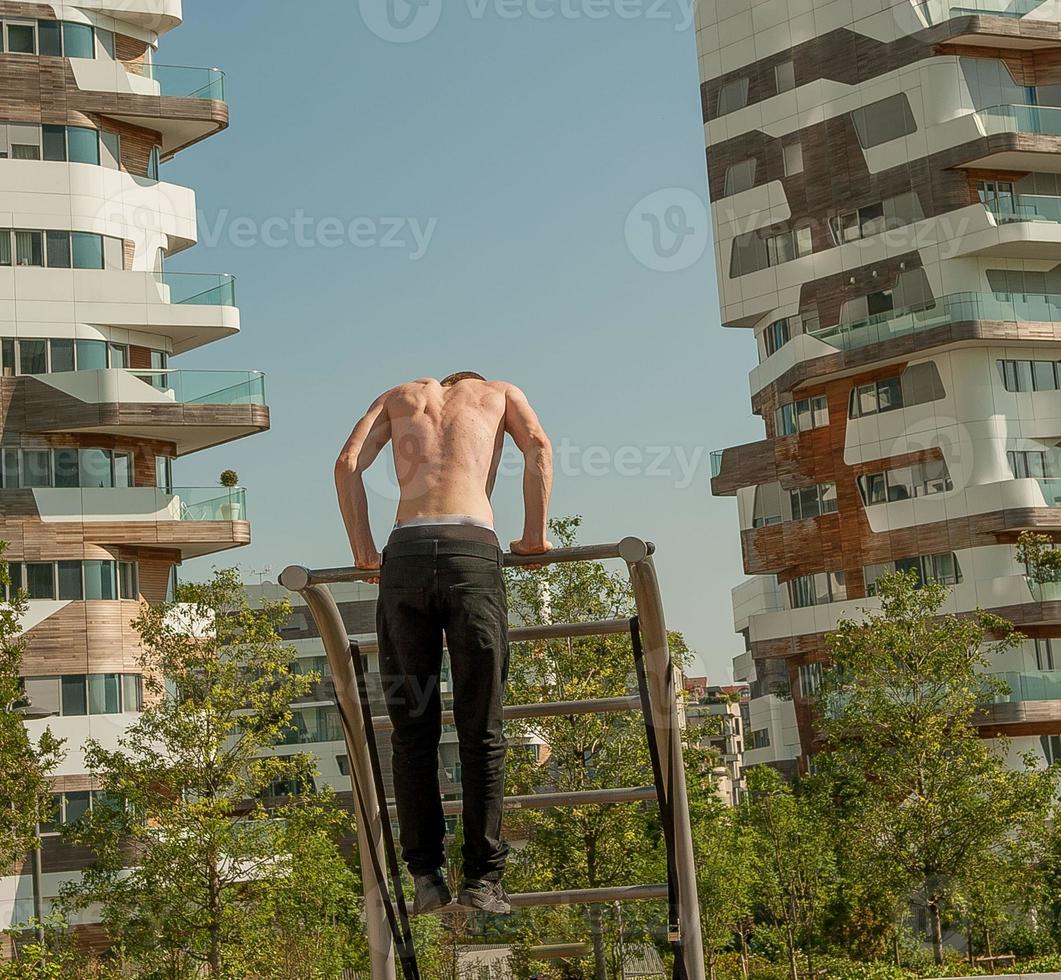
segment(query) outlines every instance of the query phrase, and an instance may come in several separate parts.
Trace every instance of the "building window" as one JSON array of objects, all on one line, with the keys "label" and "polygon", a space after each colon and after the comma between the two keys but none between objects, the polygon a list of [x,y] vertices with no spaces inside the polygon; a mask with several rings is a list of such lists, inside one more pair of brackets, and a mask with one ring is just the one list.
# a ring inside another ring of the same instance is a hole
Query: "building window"
[{"label": "building window", "polygon": [[1052,361],[1006,360],[997,361],[1006,392],[1022,392],[1048,390],[1058,390],[1061,386],[1061,369],[1058,362]]},{"label": "building window", "polygon": [[[38,54],[42,56],[95,59],[97,31],[90,25],[73,22],[52,20],[27,21],[8,21],[4,23],[5,48],[8,53],[19,54]],[[98,31],[100,35],[110,34],[105,31]],[[113,36],[108,41],[113,48]]]},{"label": "building window", "polygon": [[123,240],[93,233],[56,231],[47,233],[49,246],[45,251],[45,231],[0,229],[0,265],[12,265],[12,253],[19,267],[53,267],[83,269],[121,269],[123,265]]},{"label": "building window", "polygon": [[1033,478],[1038,479],[1051,478],[1057,475],[1058,467],[1053,463],[1054,455],[1040,451],[1007,451],[1007,457],[1013,477],[1017,479]]},{"label": "building window", "polygon": [[20,22],[4,21],[5,51],[10,54],[22,54],[33,55],[37,54],[37,22]]},{"label": "building window", "polygon": [[12,562],[8,566],[10,582],[7,592],[7,598],[23,590],[29,600],[96,601],[139,600],[138,577],[138,563],[92,560],[82,561]]},{"label": "building window", "polygon": [[827,604],[832,602],[846,600],[847,596],[845,577],[844,572],[836,571],[799,576],[788,583],[790,608],[795,609]]},{"label": "building window", "polygon": [[850,114],[861,146],[866,150],[913,133],[918,129],[906,93],[901,93],[855,111]]},{"label": "building window", "polygon": [[804,172],[804,163],[801,139],[797,136],[787,140],[783,144],[783,163],[785,176],[790,177]]},{"label": "building window", "polygon": [[838,509],[835,483],[825,483],[794,490],[783,490],[777,482],[756,487],[753,509],[753,527],[757,528],[774,525],[794,520],[803,520],[834,512]]},{"label": "building window", "polygon": [[750,732],[748,738],[748,746],[751,751],[762,749],[769,748],[771,744],[770,733],[769,729],[758,729]]},{"label": "building window", "polygon": [[[22,374],[30,375],[79,371],[125,368],[129,363],[129,350],[126,345],[98,340],[0,338],[0,362],[4,376],[11,377]],[[49,249],[57,250],[64,247],[58,238],[53,242],[49,237]]]},{"label": "building window", "polygon": [[727,167],[724,185],[724,196],[730,196],[747,190],[753,187],[755,183],[756,167],[756,158],[750,158]]},{"label": "building window", "polygon": [[962,575],[959,563],[954,553],[942,553],[901,559],[891,562],[867,565],[864,570],[867,596],[877,595],[877,583],[882,576],[894,572],[904,572],[913,571],[916,575],[918,586],[926,582],[950,585],[956,585],[962,583]]},{"label": "building window", "polygon": [[824,483],[796,490],[789,491],[792,520],[803,520],[815,518],[824,514],[837,512],[838,508],[836,483]]},{"label": "building window", "polygon": [[777,93],[780,94],[791,90],[796,87],[794,67],[794,63],[791,59],[774,66],[775,85]]},{"label": "building window", "polygon": [[766,352],[766,356],[770,356],[790,341],[791,335],[790,319],[786,318],[774,322],[767,327],[763,334]]},{"label": "building window", "polygon": [[125,804],[113,796],[103,791],[95,790],[84,790],[53,794],[52,819],[41,823],[41,832],[46,835],[57,834],[62,826],[75,824],[83,819],[94,809],[104,808],[119,812],[124,809]]},{"label": "building window", "polygon": [[153,180],[159,180],[160,158],[160,148],[156,145],[151,147],[148,161],[147,176]]},{"label": "building window", "polygon": [[32,677],[26,678],[24,682],[26,695],[35,707],[58,716],[108,715],[139,712],[143,707],[143,687],[142,676],[138,674],[109,673]]},{"label": "building window", "polygon": [[1038,671],[1053,671],[1057,669],[1056,664],[1061,662],[1061,640],[1059,640],[1059,647],[1055,654],[1053,638],[1038,638],[1034,641],[1036,657],[1036,666]]},{"label": "building window", "polygon": [[1047,765],[1052,765],[1061,760],[1061,735],[1054,734],[1041,736],[1041,743],[1046,759]]},{"label": "building window", "polygon": [[804,699],[811,699],[816,697],[820,694],[824,677],[823,667],[821,663],[816,662],[800,665],[799,670],[800,689]]},{"label": "building window", "polygon": [[781,406],[776,413],[777,434],[781,436],[790,435],[829,425],[828,403],[826,396],[821,395],[799,400],[793,403]]},{"label": "building window", "polygon": [[886,412],[929,402],[944,397],[942,382],[935,364],[930,362],[910,366],[901,376],[884,379],[855,386],[850,394],[849,417],[853,419]]},{"label": "building window", "polygon": [[830,218],[830,228],[835,245],[840,245],[879,234],[890,229],[907,226],[923,219],[924,214],[919,195],[915,192],[908,192],[856,209],[843,212]]},{"label": "building window", "polygon": [[717,115],[721,116],[740,109],[748,105],[749,85],[749,80],[746,76],[726,82],[719,91],[717,105]]},{"label": "building window", "polygon": [[948,492],[954,489],[946,462],[941,459],[916,463],[858,477],[858,483],[863,502],[867,506]]}]

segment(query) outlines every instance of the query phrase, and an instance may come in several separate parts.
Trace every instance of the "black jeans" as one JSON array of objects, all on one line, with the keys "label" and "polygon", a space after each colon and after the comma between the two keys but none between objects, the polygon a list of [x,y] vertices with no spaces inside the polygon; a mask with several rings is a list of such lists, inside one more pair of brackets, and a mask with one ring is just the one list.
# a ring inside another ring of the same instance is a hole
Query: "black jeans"
[{"label": "black jeans", "polygon": [[500,880],[508,852],[501,833],[507,743],[503,734],[502,699],[508,672],[508,611],[498,542],[491,532],[481,528],[433,526],[396,529],[384,551],[377,615],[381,678],[392,723],[393,771],[403,857],[414,875],[429,873],[445,865],[445,826],[438,775],[438,749],[442,731],[440,679],[444,633],[452,671],[453,706],[462,771],[465,878]]}]

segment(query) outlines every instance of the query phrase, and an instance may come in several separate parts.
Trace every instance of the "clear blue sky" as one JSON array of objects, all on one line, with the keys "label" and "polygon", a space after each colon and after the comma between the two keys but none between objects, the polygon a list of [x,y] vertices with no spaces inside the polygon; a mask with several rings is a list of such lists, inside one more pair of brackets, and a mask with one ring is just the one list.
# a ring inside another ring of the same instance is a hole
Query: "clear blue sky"
[{"label": "clear blue sky", "polygon": [[[163,178],[197,188],[203,242],[169,267],[237,274],[243,334],[175,360],[174,366],[255,369],[267,372],[273,431],[179,462],[177,484],[211,485],[222,468],[235,467],[248,490],[254,545],[215,560],[277,575],[287,563],[346,564],[350,558],[331,484],[331,463],[360,411],[384,388],[404,380],[467,368],[523,386],[567,459],[556,480],[555,513],[585,515],[585,542],[636,534],[656,540],[670,624],[685,632],[714,678],[724,680],[740,644],[732,632],[729,590],[741,577],[734,501],[710,498],[708,450],[758,438],[762,430],[749,412],[747,380],[755,352],[750,334],[720,329],[710,247],[691,266],[704,232],[701,220],[677,259],[653,259],[649,212],[658,212],[663,250],[682,226],[673,202],[696,214],[676,188],[707,197],[694,31],[686,25],[688,0],[448,0],[436,26],[414,43],[385,41],[366,26],[366,18],[384,27],[382,1],[320,0],[294,5],[276,0],[185,0],[185,25],[163,40],[159,63],[225,68],[233,127],[165,165]],[[519,479],[509,475],[496,492],[499,531],[509,540],[519,532]],[[383,468],[372,500],[380,538],[394,515]],[[397,13],[435,17],[434,0],[418,11],[397,0]],[[689,266],[667,272],[646,264]],[[662,466],[656,447],[670,447]],[[681,469],[699,462],[690,480]],[[184,574],[206,572],[201,561]]]}]

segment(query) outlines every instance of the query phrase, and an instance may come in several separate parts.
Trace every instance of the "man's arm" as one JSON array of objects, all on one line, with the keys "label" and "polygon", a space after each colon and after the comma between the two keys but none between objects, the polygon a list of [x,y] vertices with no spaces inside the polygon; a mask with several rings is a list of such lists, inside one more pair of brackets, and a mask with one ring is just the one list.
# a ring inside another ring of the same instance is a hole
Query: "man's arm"
[{"label": "man's arm", "polygon": [[380,567],[380,559],[369,524],[368,502],[362,475],[374,461],[391,437],[391,426],[386,407],[389,391],[378,398],[355,427],[336,461],[334,472],[339,504],[350,541],[356,567],[364,569],[374,569]]},{"label": "man's arm", "polygon": [[524,456],[525,466],[523,487],[525,511],[525,524],[522,538],[510,545],[515,554],[539,554],[552,549],[548,539],[548,515],[553,479],[553,457],[551,443],[540,422],[524,393],[514,385],[507,388],[507,401],[505,423],[506,429]]}]

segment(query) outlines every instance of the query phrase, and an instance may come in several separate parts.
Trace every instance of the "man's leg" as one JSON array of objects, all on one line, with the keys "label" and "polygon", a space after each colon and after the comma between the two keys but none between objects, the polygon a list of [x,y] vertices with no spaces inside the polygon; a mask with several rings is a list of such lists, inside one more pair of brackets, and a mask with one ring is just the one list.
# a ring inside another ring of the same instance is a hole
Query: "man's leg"
[{"label": "man's leg", "polygon": [[402,558],[384,567],[377,607],[377,628],[381,676],[388,712],[393,723],[392,750],[394,782],[403,858],[414,876],[432,873],[445,865],[445,826],[438,775],[438,750],[441,734],[441,705],[439,689],[442,652],[442,624],[430,610],[430,590],[402,587],[398,567],[415,561]]},{"label": "man's leg", "polygon": [[500,881],[509,849],[501,836],[507,742],[503,733],[502,702],[508,671],[508,611],[502,572],[498,564],[476,558],[452,558],[445,588],[446,613],[445,624],[453,678],[453,702],[462,769],[464,843],[463,850],[465,879]]}]

